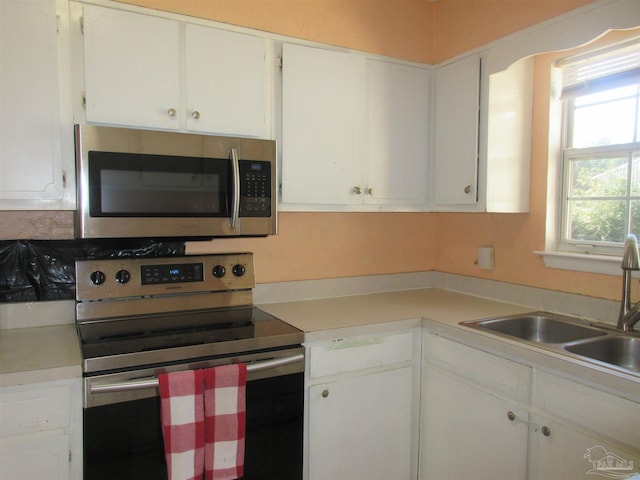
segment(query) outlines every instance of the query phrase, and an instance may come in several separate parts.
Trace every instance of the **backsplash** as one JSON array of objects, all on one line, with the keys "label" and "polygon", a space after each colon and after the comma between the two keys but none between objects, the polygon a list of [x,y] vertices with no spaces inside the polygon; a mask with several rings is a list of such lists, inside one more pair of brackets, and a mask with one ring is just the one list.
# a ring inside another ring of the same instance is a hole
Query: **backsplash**
[{"label": "backsplash", "polygon": [[139,257],[149,257],[183,255],[185,250],[184,242],[159,242],[149,239],[120,239],[117,240],[24,240],[0,241],[0,302],[26,302],[75,299],[75,259],[80,258]]},{"label": "backsplash", "polygon": [[39,210],[29,211],[24,210],[16,211],[4,210],[0,212],[0,240],[30,239],[45,240],[71,240],[75,239],[74,222],[75,211],[48,210],[44,211]]}]

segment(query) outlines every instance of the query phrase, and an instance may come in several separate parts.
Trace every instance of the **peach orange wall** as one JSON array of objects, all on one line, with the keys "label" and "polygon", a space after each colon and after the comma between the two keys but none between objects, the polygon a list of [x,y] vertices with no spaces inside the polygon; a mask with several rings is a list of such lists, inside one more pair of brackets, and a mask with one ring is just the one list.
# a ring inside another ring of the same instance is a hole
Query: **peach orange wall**
[{"label": "peach orange wall", "polygon": [[208,19],[302,39],[421,62],[430,63],[433,57],[432,46],[433,41],[431,5],[427,0],[217,0],[120,0],[127,3]]},{"label": "peach orange wall", "polygon": [[[255,252],[258,283],[430,270],[436,270],[607,298],[618,298],[620,286],[619,278],[548,269],[532,252],[544,248],[547,160],[548,62],[538,61],[536,65],[537,88],[535,93],[531,199],[531,213],[523,215],[439,213],[307,213],[285,212],[280,215],[280,234],[274,237],[251,239],[230,239],[188,244],[191,253],[246,250]],[[441,0],[435,3],[420,0],[125,0],[131,3],[184,13],[327,43],[429,63],[464,51],[544,19],[588,3],[584,0]],[[38,215],[12,215],[8,212],[1,216],[2,238],[34,238],[27,233],[33,230],[38,238],[59,238],[69,235],[73,217],[67,212],[44,230]],[[478,246],[494,245],[496,254],[496,269],[488,272],[473,266]]]},{"label": "peach orange wall", "polygon": [[427,0],[118,0],[123,2],[261,30],[293,37],[419,62],[434,64],[524,28],[595,1],[591,0],[439,0],[435,2]]},{"label": "peach orange wall", "polygon": [[217,239],[210,242],[194,242],[187,245],[188,253],[211,253],[235,251],[253,251],[256,270],[256,282],[261,283],[305,279],[314,279],[390,273],[433,270],[435,266],[435,235],[437,216],[432,213],[316,213],[282,212],[279,217],[279,235],[265,238],[231,239]]},{"label": "peach orange wall", "polygon": [[[619,278],[549,269],[531,252],[543,249],[546,207],[547,146],[549,83],[548,62],[539,61],[536,65],[537,85],[544,85],[535,92],[532,172],[531,213],[522,215],[445,213],[405,214],[331,213],[281,213],[279,236],[260,239],[229,239],[188,245],[190,252],[245,250],[254,251],[259,283],[267,282],[430,270],[436,270],[606,298],[617,298],[619,294]],[[423,0],[267,0],[121,0],[134,4],[172,11],[340,46],[429,63],[443,60],[538,22],[587,4],[592,0],[440,0],[434,3]],[[492,271],[481,271],[473,264],[478,246],[495,246],[496,268]]]},{"label": "peach orange wall", "polygon": [[433,4],[431,15],[434,26],[434,37],[433,41],[434,63],[438,63],[527,27],[591,3],[596,0],[440,0]]},{"label": "peach orange wall", "polygon": [[[466,214],[444,213],[437,215],[436,270],[446,272],[498,280],[506,282],[617,300],[621,293],[621,276],[600,275],[546,268],[542,258],[532,252],[545,250],[545,234],[549,148],[549,118],[551,61],[564,54],[549,54],[537,56],[535,60],[534,99],[533,112],[530,214]],[[495,250],[495,269],[491,271],[480,270],[472,263],[477,255],[477,248],[483,246],[493,246]],[[598,41],[601,45],[629,36],[640,34],[640,28],[627,32],[612,32]],[[634,299],[640,295],[640,285],[634,281]]]}]

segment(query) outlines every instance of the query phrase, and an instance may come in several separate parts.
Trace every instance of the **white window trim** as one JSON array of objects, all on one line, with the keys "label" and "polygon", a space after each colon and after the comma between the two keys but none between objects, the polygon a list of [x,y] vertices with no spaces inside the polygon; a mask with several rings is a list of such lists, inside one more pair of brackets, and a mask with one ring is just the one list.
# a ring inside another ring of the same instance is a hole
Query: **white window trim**
[{"label": "white window trim", "polygon": [[584,272],[619,276],[622,272],[621,268],[622,256],[590,254],[565,252],[559,251],[533,251],[534,254],[543,257],[546,267],[551,268]]},{"label": "white window trim", "polygon": [[[533,251],[534,254],[542,257],[546,267],[550,268],[617,276],[621,276],[622,246],[619,254],[613,254],[609,255],[594,253],[561,250],[560,241],[559,223],[556,217],[562,215],[563,209],[559,193],[563,191],[563,175],[561,171],[563,151],[561,137],[567,132],[552,131],[553,125],[559,123],[550,118],[549,129],[549,172],[556,172],[554,177],[548,180],[547,222],[545,251]],[[564,111],[560,97],[560,89],[552,88],[554,95],[550,108],[550,116]],[[557,63],[552,69],[553,82],[561,81],[561,69]],[[567,125],[563,120],[562,124]]]}]

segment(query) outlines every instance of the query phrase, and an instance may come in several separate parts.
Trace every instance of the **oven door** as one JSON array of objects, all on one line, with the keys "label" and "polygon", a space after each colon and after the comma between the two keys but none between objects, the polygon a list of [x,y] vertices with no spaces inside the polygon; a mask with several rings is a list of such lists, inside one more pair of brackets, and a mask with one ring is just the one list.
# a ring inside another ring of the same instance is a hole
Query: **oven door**
[{"label": "oven door", "polygon": [[[188,364],[85,378],[85,404],[101,404],[84,408],[84,478],[88,480],[117,479],[122,480],[167,479],[160,419],[160,401],[152,377],[164,371],[175,371],[187,368],[203,368],[231,362],[229,358]],[[304,387],[304,359],[302,347],[296,349],[235,357],[231,361],[247,363],[249,370],[246,395],[245,479],[297,480],[302,479]]]}]

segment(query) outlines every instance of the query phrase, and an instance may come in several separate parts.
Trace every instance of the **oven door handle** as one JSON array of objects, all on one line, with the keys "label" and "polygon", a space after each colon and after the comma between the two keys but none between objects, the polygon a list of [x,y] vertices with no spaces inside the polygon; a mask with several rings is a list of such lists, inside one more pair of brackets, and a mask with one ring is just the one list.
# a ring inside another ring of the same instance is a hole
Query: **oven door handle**
[{"label": "oven door handle", "polygon": [[[101,384],[90,385],[89,390],[91,394],[118,392],[127,391],[150,388],[157,388],[159,384],[157,378],[150,378],[117,383]],[[247,372],[255,372],[283,366],[298,362],[304,360],[304,354],[300,353],[292,356],[267,360],[255,363],[247,364]]]}]

